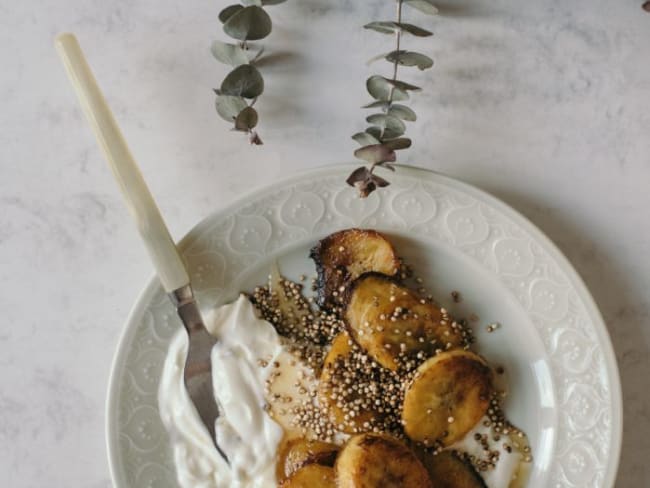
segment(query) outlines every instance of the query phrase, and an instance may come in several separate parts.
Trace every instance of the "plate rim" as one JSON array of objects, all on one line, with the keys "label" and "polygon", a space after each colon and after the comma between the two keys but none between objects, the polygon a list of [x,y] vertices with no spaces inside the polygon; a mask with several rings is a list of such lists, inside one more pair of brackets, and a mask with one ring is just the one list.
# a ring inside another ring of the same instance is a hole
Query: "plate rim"
[{"label": "plate rim", "polygon": [[[508,204],[483,189],[440,172],[410,165],[398,164],[398,170],[407,175],[438,179],[451,186],[483,199],[510,218],[522,225],[535,239],[539,241],[558,263],[571,281],[584,304],[590,317],[594,319],[593,324],[603,356],[609,381],[611,406],[611,456],[604,479],[605,486],[614,487],[619,468],[623,436],[623,403],[620,373],[610,335],[602,315],[591,293],[581,276],[557,245],[527,217]],[[105,405],[105,437],[110,476],[114,486],[120,488],[126,485],[118,472],[117,466],[118,436],[114,435],[117,423],[117,410],[115,406],[118,385],[117,378],[125,363],[126,345],[128,339],[135,333],[134,318],[140,314],[147,297],[153,296],[160,286],[157,276],[153,274],[135,300],[122,327],[110,367]],[[230,212],[253,198],[258,198],[281,187],[311,176],[315,176],[327,173],[336,173],[355,169],[360,164],[350,163],[340,163],[297,171],[292,176],[275,180],[269,183],[259,185],[221,207],[212,211],[190,228],[177,244],[181,250],[190,246],[195,237],[210,221]]]}]

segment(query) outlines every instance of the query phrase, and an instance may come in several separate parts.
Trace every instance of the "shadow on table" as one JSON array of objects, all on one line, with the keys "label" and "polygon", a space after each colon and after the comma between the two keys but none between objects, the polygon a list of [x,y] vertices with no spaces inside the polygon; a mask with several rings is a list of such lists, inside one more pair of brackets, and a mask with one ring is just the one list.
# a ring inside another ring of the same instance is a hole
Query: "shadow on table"
[{"label": "shadow on table", "polygon": [[581,227],[580,222],[571,221],[555,210],[533,201],[528,197],[514,192],[485,188],[491,193],[512,206],[526,216],[548,236],[569,259],[587,285],[603,315],[613,344],[620,371],[624,405],[624,433],[619,471],[616,486],[621,487],[633,486],[633,482],[647,477],[650,473],[647,461],[648,430],[644,427],[650,426],[650,400],[647,385],[650,368],[650,348],[644,339],[644,329],[650,320],[648,313],[647,290],[637,290],[626,272],[616,267],[616,260],[599,247],[598,241]]}]

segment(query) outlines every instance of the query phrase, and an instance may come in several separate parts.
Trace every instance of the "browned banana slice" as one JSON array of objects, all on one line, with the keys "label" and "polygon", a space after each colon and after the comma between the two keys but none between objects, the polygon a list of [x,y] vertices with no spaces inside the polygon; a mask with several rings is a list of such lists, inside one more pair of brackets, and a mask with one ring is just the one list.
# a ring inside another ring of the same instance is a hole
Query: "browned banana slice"
[{"label": "browned banana slice", "polygon": [[398,272],[400,263],[390,242],[381,234],[373,230],[347,229],[330,235],[319,242],[310,252],[310,256],[315,262],[318,274],[317,288],[318,292],[318,303],[322,306],[334,305],[341,302],[340,298],[351,281],[366,272],[374,271],[391,276]]},{"label": "browned banana slice", "polygon": [[422,351],[423,358],[431,356],[438,349],[443,350],[463,346],[463,336],[460,327],[452,327],[452,320],[433,304],[425,301],[411,290],[396,283],[389,278],[375,273],[361,275],[351,286],[351,291],[345,313],[345,318],[351,334],[357,343],[372,357],[385,368],[397,370],[406,358],[412,358]]},{"label": "browned banana slice", "polygon": [[402,415],[405,431],[411,439],[430,445],[439,440],[446,447],[463,438],[485,414],[489,406],[492,387],[492,377],[490,368],[481,357],[469,351],[461,350],[454,350],[441,353],[428,360],[419,367],[413,380],[406,390]]},{"label": "browned banana slice", "polygon": [[331,423],[341,431],[351,434],[359,433],[369,430],[379,414],[371,409],[365,409],[357,413],[353,407],[355,403],[363,401],[360,396],[350,389],[346,382],[345,374],[349,372],[354,374],[350,366],[349,361],[355,350],[360,351],[347,333],[344,332],[336,336],[325,359],[319,383],[318,398],[320,406],[327,411]]},{"label": "browned banana slice", "polygon": [[434,456],[429,454],[423,459],[423,463],[428,471],[431,478],[435,483],[435,488],[487,488],[485,482],[470,463],[462,459],[455,451],[445,450]]},{"label": "browned banana slice", "polygon": [[299,438],[289,441],[283,450],[283,454],[279,460],[280,466],[278,471],[282,474],[282,477],[289,477],[295,472],[309,464],[316,464],[326,466],[333,467],[339,450],[339,446],[324,442]]},{"label": "browned banana slice", "polygon": [[324,466],[317,464],[310,464],[298,470],[286,479],[280,484],[280,488],[336,488],[335,473],[333,467]]},{"label": "browned banana slice", "polygon": [[335,465],[337,488],[432,488],[433,485],[425,468],[416,456],[408,447],[398,440],[387,435],[373,434],[368,433],[353,437],[348,441],[341,451]]}]

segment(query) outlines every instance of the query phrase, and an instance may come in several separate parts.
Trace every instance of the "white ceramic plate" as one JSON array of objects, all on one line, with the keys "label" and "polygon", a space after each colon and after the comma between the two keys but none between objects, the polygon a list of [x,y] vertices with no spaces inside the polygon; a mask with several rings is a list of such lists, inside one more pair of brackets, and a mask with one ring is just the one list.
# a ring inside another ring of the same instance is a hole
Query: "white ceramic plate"
[{"label": "white ceramic plate", "polygon": [[[437,298],[458,316],[479,315],[480,321],[475,326],[478,348],[492,363],[504,365],[512,391],[505,406],[508,417],[530,435],[535,461],[529,487],[575,487],[608,488],[613,486],[618,464],[622,430],[621,394],[617,366],[605,325],[583,282],[555,246],[527,220],[506,205],[478,189],[432,172],[402,167],[391,178],[392,185],[362,201],[343,183],[352,166],[337,166],[309,172],[262,189],[202,221],[180,243],[203,309],[234,299],[240,290],[248,290],[265,280],[271,262],[278,259],[282,271],[290,277],[315,273],[307,251],[317,240],[334,231],[353,226],[372,228],[388,233],[402,256],[415,267]],[[170,338],[182,326],[156,279],[152,281],[136,303],[124,331],[113,365],[107,408],[107,432],[110,467],[117,488],[177,487],[171,450],[157,410],[157,387]],[[498,320],[503,327],[488,335],[484,325]],[[464,300],[455,305],[450,296],[452,290],[460,290]]]}]

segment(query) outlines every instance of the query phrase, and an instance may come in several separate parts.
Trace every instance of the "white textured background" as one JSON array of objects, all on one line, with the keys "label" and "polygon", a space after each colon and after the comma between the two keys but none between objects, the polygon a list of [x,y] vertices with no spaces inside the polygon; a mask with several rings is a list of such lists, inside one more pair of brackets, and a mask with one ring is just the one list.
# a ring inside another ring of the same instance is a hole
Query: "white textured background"
[{"label": "white textured background", "polygon": [[[216,16],[225,1],[119,0],[0,0],[0,411],[0,471],[3,485],[12,488],[102,488],[110,486],[104,442],[104,402],[110,363],[122,325],[137,294],[151,274],[151,268],[52,48],[52,40],[59,31],[76,31],[175,236],[184,234],[196,221],[245,191],[300,169],[349,160],[355,145],[348,136],[363,128],[364,78],[373,71],[390,72],[381,61],[368,69],[364,60],[391,47],[390,38],[361,30],[359,24],[392,17],[391,2],[376,0],[294,0],[270,9],[276,28],[266,44],[277,61],[264,67],[268,90],[259,103],[263,148],[249,147],[215,115],[212,92],[227,71],[208,54],[209,43],[221,33]],[[435,54],[435,70],[403,76],[425,88],[412,102],[421,119],[409,129],[416,143],[402,161],[448,173],[490,191],[529,217],[561,247],[586,281],[607,320],[621,369],[625,406],[625,433],[618,488],[641,487],[650,482],[650,87],[650,14],[641,10],[641,0],[590,0],[523,2],[515,0],[440,0],[445,15],[435,19],[410,13],[408,18],[435,31],[435,38],[405,44]]]}]

